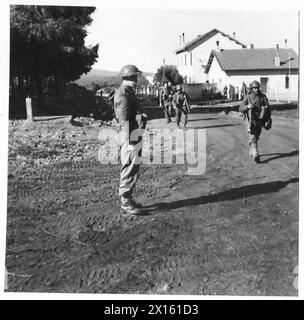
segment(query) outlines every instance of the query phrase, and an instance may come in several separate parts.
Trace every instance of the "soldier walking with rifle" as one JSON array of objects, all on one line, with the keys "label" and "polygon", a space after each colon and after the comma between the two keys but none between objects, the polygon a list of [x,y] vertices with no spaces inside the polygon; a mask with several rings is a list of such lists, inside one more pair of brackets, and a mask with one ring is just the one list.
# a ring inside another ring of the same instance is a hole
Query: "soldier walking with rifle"
[{"label": "soldier walking with rifle", "polygon": [[187,123],[188,113],[190,112],[190,108],[188,100],[186,94],[184,93],[181,85],[178,85],[177,88],[177,92],[174,94],[173,99],[173,105],[175,109],[176,115],[176,122],[178,127],[180,128],[181,115],[183,114],[184,116],[184,121],[183,125],[185,129]]},{"label": "soldier walking with rifle", "polygon": [[172,101],[173,95],[173,91],[171,85],[169,88],[168,82],[167,84],[165,81],[164,86],[160,93],[160,107],[162,107],[164,111],[167,122],[168,123],[172,122],[171,117]]},{"label": "soldier walking with rifle", "polygon": [[250,89],[248,94],[244,98],[240,106],[239,111],[243,113],[248,122],[248,127],[249,143],[250,147],[249,154],[257,164],[260,162],[260,158],[258,150],[258,141],[263,127],[268,131],[271,127],[272,123],[271,116],[271,109],[269,105],[267,97],[260,90],[260,83],[257,81],[253,81],[250,85]]}]

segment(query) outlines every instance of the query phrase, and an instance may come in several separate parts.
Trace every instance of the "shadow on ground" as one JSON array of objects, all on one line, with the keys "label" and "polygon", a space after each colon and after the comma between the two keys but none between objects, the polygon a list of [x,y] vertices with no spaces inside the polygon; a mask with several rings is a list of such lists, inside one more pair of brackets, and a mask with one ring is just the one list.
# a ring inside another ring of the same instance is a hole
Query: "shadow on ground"
[{"label": "shadow on ground", "polygon": [[204,118],[192,119],[188,119],[188,122],[192,122],[206,120],[219,120],[219,118],[212,117],[210,118]]},{"label": "shadow on ground", "polygon": [[267,163],[273,160],[279,159],[280,158],[291,157],[299,154],[299,150],[294,150],[294,151],[286,153],[281,153],[265,154],[261,154],[260,157],[262,157],[273,156],[271,157],[266,159],[262,161],[259,162],[262,163]]},{"label": "shadow on ground", "polygon": [[217,125],[205,126],[199,127],[195,126],[195,129],[206,129],[211,128],[224,127],[239,126],[243,125],[241,124],[219,124]]},{"label": "shadow on ground", "polygon": [[229,201],[257,195],[277,192],[291,183],[295,183],[299,182],[299,178],[292,178],[286,181],[276,181],[265,183],[239,187],[217,193],[199,197],[196,198],[184,199],[171,202],[163,202],[157,203],[147,207],[156,207],[159,209],[173,209],[185,207],[190,206],[198,205],[223,201]]}]

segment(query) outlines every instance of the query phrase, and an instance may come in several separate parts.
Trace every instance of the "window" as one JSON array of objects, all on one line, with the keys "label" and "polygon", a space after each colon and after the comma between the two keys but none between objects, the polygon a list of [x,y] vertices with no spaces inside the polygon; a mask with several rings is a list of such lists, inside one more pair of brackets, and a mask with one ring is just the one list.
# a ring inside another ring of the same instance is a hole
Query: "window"
[{"label": "window", "polygon": [[187,63],[186,59],[187,57],[185,53],[185,67]]},{"label": "window", "polygon": [[285,89],[289,89],[289,77],[287,74],[285,77]]},{"label": "window", "polygon": [[192,52],[190,52],[190,65],[192,65]]}]

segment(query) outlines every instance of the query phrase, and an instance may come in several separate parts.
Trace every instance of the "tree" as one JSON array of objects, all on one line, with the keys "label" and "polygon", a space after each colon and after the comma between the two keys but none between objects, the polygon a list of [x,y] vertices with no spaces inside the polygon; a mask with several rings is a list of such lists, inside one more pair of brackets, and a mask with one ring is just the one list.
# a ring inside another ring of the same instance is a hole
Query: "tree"
[{"label": "tree", "polygon": [[166,65],[166,66],[162,66],[159,68],[158,69],[156,74],[155,75],[155,80],[158,82],[170,81],[173,85],[182,84],[183,82],[183,78],[179,73],[175,65]]},{"label": "tree", "polygon": [[10,77],[12,89],[15,89],[15,84],[17,84],[19,92],[24,93],[24,91],[36,91],[39,97],[42,97],[43,88],[48,81],[54,81],[58,95],[69,81],[78,79],[80,75],[89,71],[96,60],[98,56],[98,44],[92,47],[85,47],[84,40],[87,34],[85,27],[92,22],[91,14],[95,11],[95,7],[75,7],[41,6],[11,5],[10,14],[10,25],[11,29],[10,52]]}]

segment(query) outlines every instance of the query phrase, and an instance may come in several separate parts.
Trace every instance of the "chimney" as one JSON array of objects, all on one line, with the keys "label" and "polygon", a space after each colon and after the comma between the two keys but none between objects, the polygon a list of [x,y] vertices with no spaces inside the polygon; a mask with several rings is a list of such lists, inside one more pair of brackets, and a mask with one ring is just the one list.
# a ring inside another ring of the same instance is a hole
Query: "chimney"
[{"label": "chimney", "polygon": [[186,34],[182,33],[182,41],[184,45],[185,43],[185,35]]},{"label": "chimney", "polygon": [[279,46],[277,43],[276,48],[276,55],[274,63],[275,66],[278,67],[280,66],[280,62],[279,51]]},{"label": "chimney", "polygon": [[287,39],[285,39],[284,43],[285,41],[285,48],[288,48]]},{"label": "chimney", "polygon": [[219,42],[217,39],[216,44],[216,50],[219,51],[220,51]]},{"label": "chimney", "polygon": [[182,43],[181,42],[181,35],[179,35],[179,46],[180,48]]},{"label": "chimney", "polygon": [[233,32],[233,38],[235,41],[235,32]]}]

